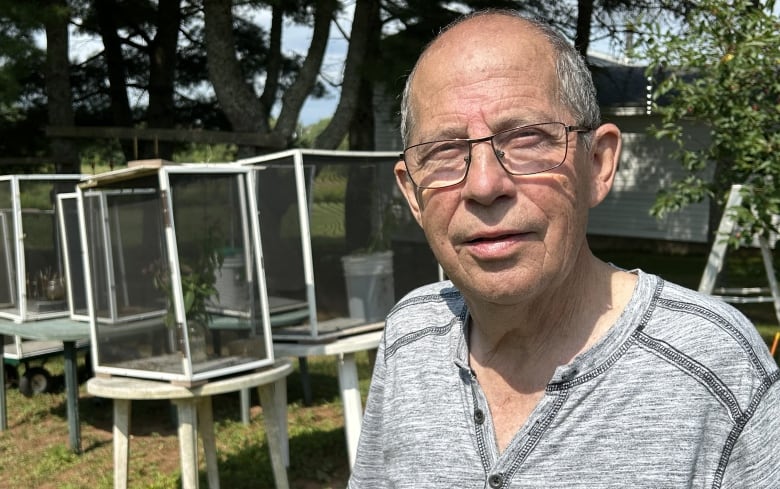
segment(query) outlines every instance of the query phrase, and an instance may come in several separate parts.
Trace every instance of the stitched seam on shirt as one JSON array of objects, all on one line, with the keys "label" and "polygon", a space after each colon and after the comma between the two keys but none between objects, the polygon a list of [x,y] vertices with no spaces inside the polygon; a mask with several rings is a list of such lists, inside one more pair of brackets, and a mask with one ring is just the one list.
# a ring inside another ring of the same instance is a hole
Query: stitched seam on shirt
[{"label": "stitched seam on shirt", "polygon": [[656,307],[659,303],[661,299],[660,297],[663,290],[664,285],[664,281],[660,277],[656,277],[656,282],[653,293],[652,298],[648,306],[642,316],[641,321],[636,331],[642,331],[651,319]]},{"label": "stitched seam on shirt", "polygon": [[738,422],[743,413],[734,395],[730,390],[718,377],[714,372],[692,358],[684,354],[667,343],[640,332],[637,336],[638,344],[681,370],[696,380],[711,392],[716,398],[728,411],[734,423]]},{"label": "stitched seam on shirt", "polygon": [[447,325],[441,326],[429,327],[404,335],[392,343],[385,351],[385,358],[388,359],[394,355],[401,347],[412,343],[424,337],[431,336],[445,336],[450,332],[454,324],[459,323],[459,319],[455,316]]},{"label": "stitched seam on shirt", "polygon": [[751,363],[763,378],[767,375],[767,371],[755,353],[749,342],[742,333],[735,328],[728,320],[708,309],[694,304],[666,299],[659,300],[659,306],[670,310],[687,312],[708,320],[726,332],[736,341],[749,357]]},{"label": "stitched seam on shirt", "polygon": [[[488,461],[487,450],[485,438],[485,431],[487,423],[483,423],[480,427],[475,424],[477,447],[486,477],[489,477],[489,471],[490,465]],[[474,409],[480,406],[473,374],[470,374],[469,383]]]},{"label": "stitched seam on shirt", "polygon": [[652,298],[642,316],[639,324],[635,330],[627,340],[605,361],[582,376],[578,376],[566,381],[548,384],[546,391],[550,393],[571,388],[589,381],[602,374],[614,365],[628,350],[635,342],[637,335],[643,331],[646,325],[651,320],[657,302],[663,289],[663,280],[657,279]]},{"label": "stitched seam on shirt", "polygon": [[760,384],[757,390],[744,414],[738,421],[728,436],[720,459],[714,477],[712,488],[717,489],[722,486],[723,478],[732,452],[737,440],[742,433],[745,427],[755,413],[763,397],[772,385],[780,380],[780,370],[775,370]]},{"label": "stitched seam on shirt", "polygon": [[501,488],[507,487],[514,475],[528,456],[533,450],[560,410],[568,397],[569,393],[568,389],[556,392],[556,399],[548,415],[537,421],[529,431],[529,438],[513,461],[505,475]]},{"label": "stitched seam on shirt", "polygon": [[550,393],[566,390],[589,381],[604,373],[612,367],[628,350],[635,342],[635,335],[638,333],[635,331],[608,359],[583,375],[575,377],[570,380],[547,384],[546,391]]},{"label": "stitched seam on shirt", "polygon": [[389,317],[398,311],[409,307],[424,303],[449,302],[453,299],[461,300],[461,294],[457,291],[451,291],[453,292],[438,293],[419,296],[415,296],[397,303],[390,311],[387,315]]}]

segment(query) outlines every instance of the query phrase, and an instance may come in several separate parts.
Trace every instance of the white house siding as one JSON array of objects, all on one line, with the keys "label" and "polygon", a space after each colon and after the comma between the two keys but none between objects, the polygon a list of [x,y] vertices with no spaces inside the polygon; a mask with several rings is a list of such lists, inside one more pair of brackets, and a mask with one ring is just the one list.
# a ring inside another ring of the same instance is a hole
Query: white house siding
[{"label": "white house siding", "polygon": [[[672,158],[672,146],[666,141],[658,140],[646,132],[652,119],[646,116],[629,116],[625,117],[604,117],[618,125],[623,133],[623,146],[619,169],[616,175],[612,191],[602,203],[591,211],[588,232],[593,235],[642,238],[702,243],[707,241],[709,206],[708,201],[691,205],[660,220],[649,214],[659,189],[681,178],[684,174],[679,162]],[[690,127],[691,134],[695,134],[693,144],[700,144],[706,133],[699,128]]]}]

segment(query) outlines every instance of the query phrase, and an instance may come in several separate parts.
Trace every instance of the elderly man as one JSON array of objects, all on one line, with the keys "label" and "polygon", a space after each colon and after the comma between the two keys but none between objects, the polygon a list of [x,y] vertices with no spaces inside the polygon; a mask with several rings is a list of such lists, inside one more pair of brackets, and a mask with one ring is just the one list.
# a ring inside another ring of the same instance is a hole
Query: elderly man
[{"label": "elderly man", "polygon": [[780,487],[780,372],[750,321],[730,306],[638,270],[625,271],[593,257],[586,240],[587,212],[603,200],[612,186],[621,147],[621,133],[614,124],[602,124],[589,71],[577,52],[550,27],[508,11],[486,11],[468,16],[444,30],[423,52],[408,81],[402,106],[402,130],[406,148],[395,169],[397,181],[449,281],[422,287],[403,298],[389,314],[378,353],[350,488],[434,488]]}]

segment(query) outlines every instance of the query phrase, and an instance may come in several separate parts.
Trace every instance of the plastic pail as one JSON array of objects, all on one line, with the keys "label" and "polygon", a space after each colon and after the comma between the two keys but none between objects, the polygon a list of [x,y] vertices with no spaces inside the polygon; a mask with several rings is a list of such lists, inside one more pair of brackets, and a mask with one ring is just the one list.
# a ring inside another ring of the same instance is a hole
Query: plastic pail
[{"label": "plastic pail", "polygon": [[392,251],[371,254],[343,256],[342,261],[347,291],[349,315],[353,318],[363,319],[367,322],[375,322],[383,320],[394,304],[393,259]]}]

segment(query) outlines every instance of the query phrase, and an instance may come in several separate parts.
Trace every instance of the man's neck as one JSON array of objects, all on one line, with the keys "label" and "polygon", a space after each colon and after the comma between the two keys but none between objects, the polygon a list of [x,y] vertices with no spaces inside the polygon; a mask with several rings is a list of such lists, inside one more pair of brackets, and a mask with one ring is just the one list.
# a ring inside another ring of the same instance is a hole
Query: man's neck
[{"label": "man's neck", "polygon": [[470,311],[469,345],[471,360],[476,366],[502,371],[507,375],[519,374],[528,380],[535,377],[534,385],[546,384],[557,366],[567,364],[577,355],[586,350],[605,334],[623,310],[633,290],[634,278],[598,260],[587,252],[579,269],[566,280],[566,290],[552,292],[530,303],[520,303],[509,306],[490,304],[482,304]]}]

